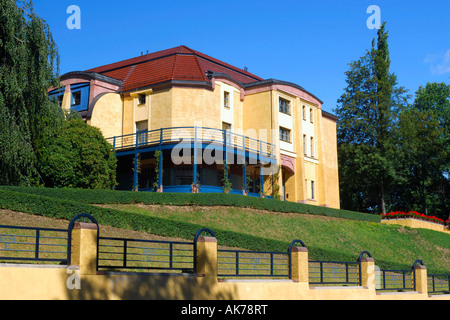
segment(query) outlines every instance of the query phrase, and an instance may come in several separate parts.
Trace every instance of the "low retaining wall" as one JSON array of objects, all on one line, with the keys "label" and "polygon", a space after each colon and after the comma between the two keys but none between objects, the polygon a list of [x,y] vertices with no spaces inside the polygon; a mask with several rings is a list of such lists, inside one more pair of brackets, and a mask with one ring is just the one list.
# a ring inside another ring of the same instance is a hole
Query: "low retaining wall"
[{"label": "low retaining wall", "polygon": [[7,300],[152,300],[297,300],[450,300],[450,295],[442,295],[430,296],[425,292],[383,293],[377,293],[375,289],[366,286],[344,287],[310,287],[307,283],[295,282],[291,280],[233,280],[217,281],[208,277],[200,277],[192,274],[174,275],[126,273],[110,273],[94,275],[79,275],[79,289],[73,286],[75,273],[66,266],[50,266],[42,267],[34,265],[9,265],[0,266],[0,300]]},{"label": "low retaining wall", "polygon": [[381,220],[381,223],[393,225],[397,225],[406,226],[412,228],[419,228],[428,229],[445,233],[450,234],[450,230],[445,226],[444,225],[425,221],[412,218],[401,218],[399,219],[389,219],[391,220],[385,219]]}]

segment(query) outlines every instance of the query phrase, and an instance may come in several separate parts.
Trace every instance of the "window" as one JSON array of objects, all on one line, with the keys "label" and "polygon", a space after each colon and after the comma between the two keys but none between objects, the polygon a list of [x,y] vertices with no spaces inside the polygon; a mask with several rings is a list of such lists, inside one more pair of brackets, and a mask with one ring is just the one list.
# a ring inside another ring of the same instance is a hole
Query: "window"
[{"label": "window", "polygon": [[313,181],[311,181],[311,199],[315,199],[315,182]]},{"label": "window", "polygon": [[146,103],[146,95],[144,94],[139,94],[138,98],[139,102],[138,100],[139,105],[142,105]]},{"label": "window", "polygon": [[315,138],[311,137],[310,142],[311,157],[314,158],[314,139]]},{"label": "window", "polygon": [[74,92],[72,93],[72,97],[71,106],[76,106],[80,105],[81,101],[81,93],[79,90],[78,92]]},{"label": "window", "polygon": [[224,107],[226,108],[230,108],[230,93],[226,91],[224,91]]},{"label": "window", "polygon": [[314,112],[312,108],[310,110],[310,122],[313,123],[314,123]]},{"label": "window", "polygon": [[231,124],[224,122],[222,122],[222,130],[231,130],[232,126]]},{"label": "window", "polygon": [[290,115],[291,114],[290,109],[290,101],[287,100],[282,98],[279,98],[279,111],[286,114]]},{"label": "window", "polygon": [[307,153],[307,136],[305,135],[303,135],[303,148],[304,154],[306,157]]},{"label": "window", "polygon": [[306,108],[307,107],[303,106],[303,120],[307,121],[306,120]]},{"label": "window", "polygon": [[280,140],[286,142],[291,143],[291,131],[288,129],[281,127],[280,128]]},{"label": "window", "polygon": [[90,93],[90,84],[88,83],[77,83],[79,84],[74,84],[70,85],[71,95],[71,99],[70,104],[72,109],[79,112],[82,111],[88,110]]},{"label": "window", "polygon": [[188,185],[192,184],[193,180],[193,166],[177,166],[176,169],[176,185]]},{"label": "window", "polygon": [[136,122],[136,130],[138,142],[139,146],[140,145],[147,143],[148,125],[148,121],[139,121],[141,122]]}]

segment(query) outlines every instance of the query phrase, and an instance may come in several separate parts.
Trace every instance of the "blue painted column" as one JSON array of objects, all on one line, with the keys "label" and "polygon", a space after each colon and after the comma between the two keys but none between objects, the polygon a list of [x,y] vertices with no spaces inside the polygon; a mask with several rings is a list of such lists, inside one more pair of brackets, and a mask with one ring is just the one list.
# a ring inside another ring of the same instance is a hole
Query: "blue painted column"
[{"label": "blue painted column", "polygon": [[159,151],[160,151],[158,167],[159,172],[158,183],[158,190],[159,192],[163,192],[162,188],[163,182],[163,153],[162,148],[163,134],[163,130],[161,127],[160,132],[160,146]]},{"label": "blue painted column", "polygon": [[247,184],[247,179],[246,174],[247,176],[246,163],[246,156],[245,141],[246,137],[244,135],[243,138],[243,157],[244,161],[243,162],[243,189],[246,195],[247,193],[248,195]]},{"label": "blue painted column", "polygon": [[160,149],[159,164],[159,176],[158,187],[160,191],[161,192],[162,192],[163,176],[163,154],[162,149]]},{"label": "blue painted column", "polygon": [[262,153],[262,141],[260,141],[260,149],[259,153],[260,165],[260,194],[263,195],[264,195],[264,179],[263,170]]},{"label": "blue painted column", "polygon": [[135,135],[135,143],[134,162],[134,166],[133,185],[133,191],[138,191],[138,151],[137,151],[139,143],[138,138],[138,132],[136,132]]},{"label": "blue painted column", "polygon": [[198,148],[197,141],[197,127],[194,127],[194,155],[193,172],[193,183],[195,187],[197,184],[197,152]]},{"label": "blue painted column", "polygon": [[133,185],[133,191],[138,191],[138,155],[137,151],[135,151],[134,158],[134,168]]}]

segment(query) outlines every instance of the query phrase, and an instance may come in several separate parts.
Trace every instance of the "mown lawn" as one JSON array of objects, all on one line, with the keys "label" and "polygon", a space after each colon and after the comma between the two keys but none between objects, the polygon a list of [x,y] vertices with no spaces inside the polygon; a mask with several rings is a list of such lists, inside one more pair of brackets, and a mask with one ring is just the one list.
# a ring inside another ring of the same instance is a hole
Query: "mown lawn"
[{"label": "mown lawn", "polygon": [[[390,268],[394,266],[401,268],[409,268],[416,259],[420,259],[431,269],[450,272],[450,237],[446,234],[424,229],[413,229],[394,225],[390,226],[379,223],[347,220],[320,216],[270,212],[252,209],[221,207],[202,207],[152,206],[137,204],[115,204],[108,207],[145,216],[156,217],[179,222],[184,222],[207,226],[214,231],[215,229],[240,233],[278,241],[288,244],[295,239],[301,239],[308,247],[311,260],[354,261],[362,251],[369,251],[380,268]],[[264,250],[257,243],[253,243],[249,249]],[[222,240],[218,237],[219,245]]]}]

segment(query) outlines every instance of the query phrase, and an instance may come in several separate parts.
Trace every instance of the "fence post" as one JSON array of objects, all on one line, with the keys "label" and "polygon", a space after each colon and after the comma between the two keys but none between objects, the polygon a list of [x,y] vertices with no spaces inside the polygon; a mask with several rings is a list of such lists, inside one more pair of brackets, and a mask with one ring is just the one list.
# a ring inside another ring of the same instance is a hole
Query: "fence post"
[{"label": "fence post", "polygon": [[79,266],[81,275],[93,275],[97,274],[97,262],[98,240],[98,225],[95,220],[91,221],[94,223],[81,222],[77,221],[77,217],[83,216],[85,217],[89,215],[79,215],[70,222],[69,229],[71,239],[70,243],[72,250],[70,257],[70,266]]},{"label": "fence post", "polygon": [[289,249],[290,261],[290,277],[292,281],[296,282],[305,283],[309,283],[309,273],[308,250],[305,245],[301,240],[294,240],[290,245]]},{"label": "fence post", "polygon": [[[371,256],[367,251],[363,252],[362,252],[358,260],[360,264],[360,285],[369,289],[375,290],[376,288],[376,284],[375,280],[376,276],[375,271],[375,264],[374,260]],[[364,253],[368,255],[368,257],[363,257]]]},{"label": "fence post", "polygon": [[422,294],[428,295],[428,291],[427,270],[425,264],[424,266],[421,260],[416,260],[416,261],[413,266],[414,277],[415,285],[415,291],[416,291]]},{"label": "fence post", "polygon": [[[208,278],[216,281],[218,272],[217,267],[218,258],[217,257],[217,240],[214,234],[211,230],[207,229],[201,229],[197,234],[194,239],[195,251],[195,260],[196,272],[198,276]],[[205,233],[209,233],[209,235],[205,235]]]}]

